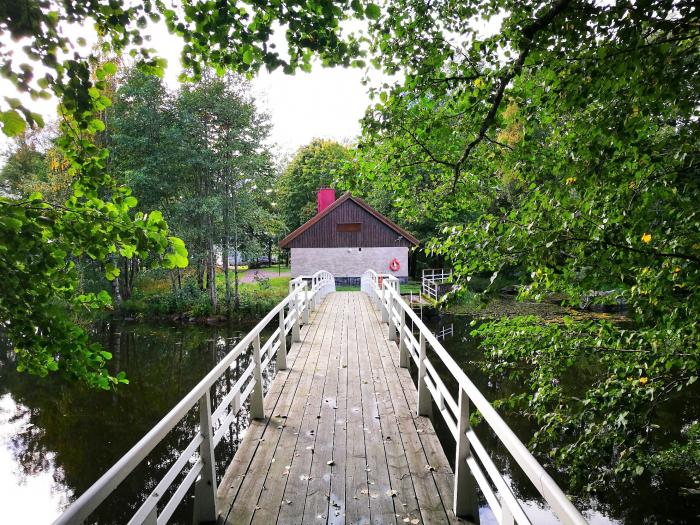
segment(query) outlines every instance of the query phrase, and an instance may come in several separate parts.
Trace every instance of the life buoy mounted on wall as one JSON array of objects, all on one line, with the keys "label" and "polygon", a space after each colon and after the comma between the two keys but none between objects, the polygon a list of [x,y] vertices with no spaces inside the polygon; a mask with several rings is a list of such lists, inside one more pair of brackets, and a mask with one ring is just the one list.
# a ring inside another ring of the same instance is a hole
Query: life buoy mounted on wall
[{"label": "life buoy mounted on wall", "polygon": [[397,258],[395,258],[390,262],[389,267],[389,269],[393,272],[395,272],[399,270],[400,268],[400,263]]}]

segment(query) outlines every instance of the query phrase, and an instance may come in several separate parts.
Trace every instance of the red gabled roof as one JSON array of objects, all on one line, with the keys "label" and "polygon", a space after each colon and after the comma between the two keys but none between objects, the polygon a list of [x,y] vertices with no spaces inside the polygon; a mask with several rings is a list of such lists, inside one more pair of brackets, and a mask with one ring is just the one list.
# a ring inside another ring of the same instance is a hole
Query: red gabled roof
[{"label": "red gabled roof", "polygon": [[296,238],[322,219],[347,200],[351,200],[374,217],[399,234],[415,246],[419,245],[419,241],[414,236],[374,209],[363,200],[357,197],[352,196],[351,192],[345,192],[343,195],[322,211],[296,229],[279,242],[280,248],[286,248],[290,242]]}]

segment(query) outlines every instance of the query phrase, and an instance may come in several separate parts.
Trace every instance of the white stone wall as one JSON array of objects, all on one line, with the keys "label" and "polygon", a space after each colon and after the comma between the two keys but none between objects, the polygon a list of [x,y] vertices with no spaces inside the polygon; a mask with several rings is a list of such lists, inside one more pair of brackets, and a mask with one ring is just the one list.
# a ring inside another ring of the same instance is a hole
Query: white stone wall
[{"label": "white stone wall", "polygon": [[[354,248],[291,248],[291,272],[293,277],[312,274],[319,270],[326,270],[330,272],[336,277],[360,277],[368,268],[380,273],[390,273],[398,277],[408,277],[408,247],[372,247]],[[397,272],[392,272],[389,267],[390,262],[395,258],[399,260],[400,268]]]}]

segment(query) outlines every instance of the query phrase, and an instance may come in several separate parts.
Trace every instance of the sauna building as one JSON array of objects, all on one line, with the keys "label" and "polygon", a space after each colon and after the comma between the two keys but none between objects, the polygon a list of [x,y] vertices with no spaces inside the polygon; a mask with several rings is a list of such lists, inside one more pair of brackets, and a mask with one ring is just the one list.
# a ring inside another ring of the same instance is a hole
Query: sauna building
[{"label": "sauna building", "polygon": [[291,250],[290,256],[292,277],[312,274],[322,269],[332,272],[338,284],[358,284],[362,274],[369,269],[382,273],[392,274],[404,282],[408,279],[409,249],[420,244],[416,238],[371,207],[361,199],[347,192],[336,200],[334,189],[324,188],[318,191],[317,200],[318,206],[316,215],[280,241],[279,247]]}]

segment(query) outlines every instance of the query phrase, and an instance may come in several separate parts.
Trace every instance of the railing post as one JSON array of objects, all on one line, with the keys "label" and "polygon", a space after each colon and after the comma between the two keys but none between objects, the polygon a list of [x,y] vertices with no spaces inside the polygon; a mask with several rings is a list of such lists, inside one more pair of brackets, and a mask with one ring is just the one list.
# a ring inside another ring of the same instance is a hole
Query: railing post
[{"label": "railing post", "polygon": [[400,309],[400,331],[399,340],[400,362],[400,367],[404,368],[408,368],[410,360],[410,356],[408,348],[409,341],[407,339],[405,332],[406,325],[405,318],[405,309],[400,305],[398,305]]},{"label": "railing post", "polygon": [[460,384],[459,391],[458,414],[457,425],[458,429],[456,446],[454,486],[454,500],[453,509],[456,516],[478,523],[479,516],[476,483],[467,464],[467,459],[471,454],[466,432],[470,427],[469,414],[469,399],[465,391]]},{"label": "railing post", "polygon": [[309,324],[309,312],[310,306],[309,295],[308,284],[304,289],[304,324]]},{"label": "railing post", "polygon": [[283,370],[287,368],[286,357],[287,350],[286,337],[285,326],[284,307],[282,307],[279,313],[279,345],[277,353],[277,363],[276,361],[277,370]]},{"label": "railing post", "polygon": [[194,495],[193,524],[215,522],[217,518],[216,507],[216,478],[214,458],[213,432],[211,414],[211,402],[209,388],[199,401],[200,431],[204,438],[199,448],[199,452],[203,467],[199,479],[195,482]]},{"label": "railing post", "polygon": [[262,367],[260,351],[260,335],[258,332],[253,341],[254,370],[253,377],[255,384],[251,396],[250,409],[251,417],[254,419],[265,419],[264,406],[264,398],[262,378]]},{"label": "railing post", "polygon": [[300,333],[300,316],[298,296],[298,292],[295,292],[292,298],[292,302],[294,306],[294,322],[292,328],[292,338],[293,342],[301,342]]},{"label": "railing post", "polygon": [[420,416],[432,416],[432,406],[430,394],[426,380],[427,369],[426,364],[426,341],[423,333],[421,330],[419,337],[420,341],[418,381],[418,399],[417,414]]},{"label": "railing post", "polygon": [[388,322],[388,318],[389,318],[387,309],[386,304],[386,295],[387,293],[386,288],[383,282],[382,281],[381,292],[381,304],[382,322]]},{"label": "railing post", "polygon": [[315,311],[317,307],[317,303],[319,291],[317,290],[318,278],[313,276],[312,281],[312,292],[315,292],[314,293],[311,300],[311,307],[312,311]]},{"label": "railing post", "polygon": [[395,341],[396,337],[396,327],[394,323],[393,310],[393,295],[389,292],[388,299],[388,318],[389,336],[388,336],[390,340]]}]

